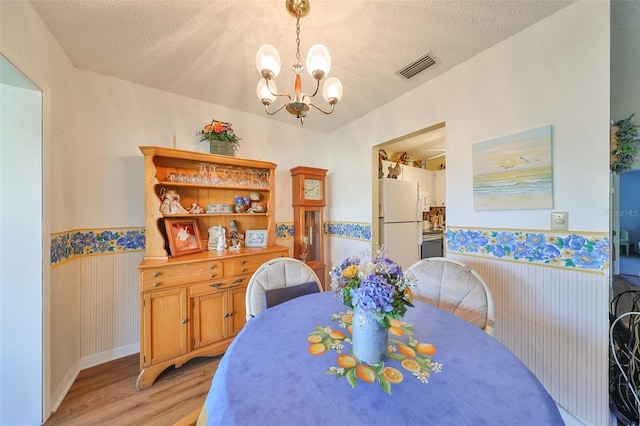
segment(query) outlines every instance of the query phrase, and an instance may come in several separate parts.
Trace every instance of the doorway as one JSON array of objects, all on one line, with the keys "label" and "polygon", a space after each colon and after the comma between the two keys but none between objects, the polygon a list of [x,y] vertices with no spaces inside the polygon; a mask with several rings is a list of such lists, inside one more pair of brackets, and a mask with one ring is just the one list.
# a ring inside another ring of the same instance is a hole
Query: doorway
[{"label": "doorway", "polygon": [[44,367],[45,361],[45,341],[44,314],[47,310],[43,283],[45,243],[43,228],[43,96],[41,91],[2,55],[0,55],[0,150],[0,282],[0,348],[0,386],[3,390],[0,409],[0,424],[39,424],[43,423],[47,384]]},{"label": "doorway", "polygon": [[[435,171],[446,168],[446,144],[445,123],[442,122],[417,131],[379,144],[372,147],[372,222],[372,251],[380,245],[380,224],[379,219],[380,213],[379,182],[381,173],[387,176],[389,162],[396,163],[398,153],[406,152],[411,164],[411,170],[418,165],[420,169]],[[388,154],[387,159],[380,169],[380,153]],[[444,206],[437,209],[431,209],[433,213],[443,214]],[[442,190],[444,193],[444,183]],[[419,160],[419,162],[410,160]]]}]

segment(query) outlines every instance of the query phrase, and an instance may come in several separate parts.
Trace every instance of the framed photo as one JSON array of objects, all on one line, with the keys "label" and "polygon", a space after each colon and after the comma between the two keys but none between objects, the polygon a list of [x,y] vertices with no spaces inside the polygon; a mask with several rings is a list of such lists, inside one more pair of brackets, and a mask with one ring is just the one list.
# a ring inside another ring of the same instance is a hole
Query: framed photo
[{"label": "framed photo", "polygon": [[245,247],[265,247],[267,242],[267,230],[247,230],[245,238]]},{"label": "framed photo", "polygon": [[176,257],[189,254],[201,252],[203,251],[202,244],[197,224],[195,219],[182,219],[165,219],[165,224],[171,255],[171,256]]}]

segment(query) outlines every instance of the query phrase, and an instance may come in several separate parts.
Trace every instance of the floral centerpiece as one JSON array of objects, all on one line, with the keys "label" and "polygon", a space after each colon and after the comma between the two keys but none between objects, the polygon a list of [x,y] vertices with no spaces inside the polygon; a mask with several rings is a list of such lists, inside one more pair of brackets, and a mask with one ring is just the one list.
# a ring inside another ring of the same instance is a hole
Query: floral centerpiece
[{"label": "floral centerpiece", "polygon": [[200,141],[210,143],[211,153],[215,154],[232,155],[234,154],[239,146],[239,141],[242,139],[236,135],[232,127],[231,123],[214,120],[210,123],[206,124],[198,134],[200,135]]},{"label": "floral centerpiece", "polygon": [[353,350],[355,355],[363,361],[373,364],[379,363],[386,358],[387,352],[388,330],[393,320],[400,320],[406,312],[408,306],[412,306],[412,294],[411,289],[414,285],[415,279],[412,274],[405,273],[397,263],[386,257],[384,248],[379,248],[373,256],[366,253],[353,255],[344,260],[339,266],[332,268],[330,275],[332,280],[331,287],[343,304],[354,310],[353,323]]}]

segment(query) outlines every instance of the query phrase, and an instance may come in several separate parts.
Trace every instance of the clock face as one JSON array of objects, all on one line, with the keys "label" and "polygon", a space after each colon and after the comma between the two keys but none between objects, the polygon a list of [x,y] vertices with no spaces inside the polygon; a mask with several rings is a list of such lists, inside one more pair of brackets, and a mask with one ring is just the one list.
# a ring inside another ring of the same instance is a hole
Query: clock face
[{"label": "clock face", "polygon": [[322,200],[322,181],[315,179],[304,179],[304,198],[308,200]]}]

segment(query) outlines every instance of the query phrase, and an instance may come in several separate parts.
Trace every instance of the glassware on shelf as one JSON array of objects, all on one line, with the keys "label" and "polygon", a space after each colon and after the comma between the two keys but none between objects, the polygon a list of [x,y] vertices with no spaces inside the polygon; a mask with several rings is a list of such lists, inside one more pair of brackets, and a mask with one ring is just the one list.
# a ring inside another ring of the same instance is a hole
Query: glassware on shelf
[{"label": "glassware on shelf", "polygon": [[242,186],[247,186],[249,183],[249,171],[246,169],[242,169],[237,172],[238,174],[238,179],[237,184],[238,184]]},{"label": "glassware on shelf", "polygon": [[211,183],[210,182],[207,169],[207,164],[205,163],[201,163],[200,166],[199,171],[199,175],[200,183],[205,185],[209,185]]},{"label": "glassware on shelf", "polygon": [[167,176],[167,180],[170,182],[177,182],[178,180],[178,175],[174,172],[169,172]]},{"label": "glassware on shelf", "polygon": [[209,183],[213,185],[219,185],[221,182],[220,178],[217,172],[217,166],[215,165],[209,165]]}]

